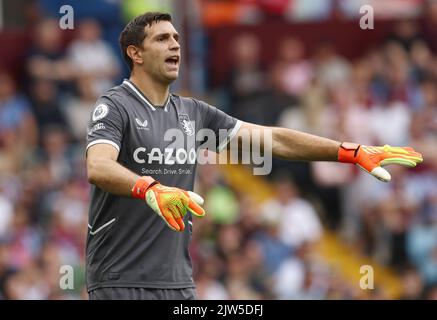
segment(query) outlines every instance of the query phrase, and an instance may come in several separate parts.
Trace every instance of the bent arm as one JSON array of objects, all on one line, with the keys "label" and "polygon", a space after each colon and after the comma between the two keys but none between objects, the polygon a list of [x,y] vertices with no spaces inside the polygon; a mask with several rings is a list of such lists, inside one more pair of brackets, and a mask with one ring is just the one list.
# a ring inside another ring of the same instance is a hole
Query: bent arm
[{"label": "bent arm", "polygon": [[[253,133],[260,132],[261,144],[265,152],[272,152],[272,156],[287,160],[314,161],[338,161],[338,153],[341,143],[337,141],[332,140],[322,137],[302,132],[290,129],[278,127],[267,127],[244,122],[236,135],[239,139],[247,133],[252,137]],[[265,139],[266,135],[271,135],[271,139]],[[271,145],[266,142],[271,141]]]},{"label": "bent arm", "polygon": [[110,193],[122,196],[131,196],[132,190],[136,182],[141,177],[121,165],[117,162],[118,150],[109,144],[97,144],[90,147],[87,151],[87,176],[89,182]]}]

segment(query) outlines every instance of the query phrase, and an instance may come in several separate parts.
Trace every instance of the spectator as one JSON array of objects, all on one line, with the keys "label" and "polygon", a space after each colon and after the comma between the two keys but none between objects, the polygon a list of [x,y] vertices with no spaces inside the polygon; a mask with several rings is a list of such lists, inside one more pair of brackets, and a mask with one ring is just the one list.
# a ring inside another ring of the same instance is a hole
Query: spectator
[{"label": "spectator", "polygon": [[[0,192],[0,239],[6,236],[8,231],[11,226],[11,224],[13,216],[14,207],[12,202]],[[1,189],[0,187],[0,191],[2,191]]]},{"label": "spectator", "polygon": [[84,143],[86,135],[87,127],[92,107],[97,98],[96,92],[92,89],[91,81],[92,82],[91,78],[84,76],[77,79],[77,85],[78,95],[70,98],[63,109],[63,113],[68,124],[68,126],[73,137],[78,143]]},{"label": "spectator", "polygon": [[268,212],[273,209],[279,215],[281,220],[280,233],[280,239],[286,244],[292,247],[298,247],[304,243],[317,241],[320,237],[322,233],[322,226],[319,218],[315,210],[310,203],[299,196],[297,188],[289,178],[285,177],[278,177],[275,182],[275,187],[277,195],[276,199],[266,203],[264,207],[264,212]]},{"label": "spectator", "polygon": [[239,34],[234,38],[232,47],[232,63],[233,67],[229,69],[230,71],[227,82],[230,99],[230,113],[244,117],[244,111],[239,110],[241,105],[248,104],[260,93],[264,90],[265,80],[261,61],[260,42],[254,34]]},{"label": "spectator", "polygon": [[71,81],[74,75],[74,70],[67,59],[64,52],[62,35],[61,30],[58,26],[58,21],[55,19],[47,19],[41,21],[35,28],[35,33],[32,38],[33,42],[27,56],[26,63],[28,79],[29,84],[36,80],[51,80],[55,82],[61,95],[68,94],[71,89]]},{"label": "spectator", "polygon": [[279,52],[279,62],[284,69],[283,76],[283,84],[286,92],[291,96],[300,96],[309,86],[313,77],[313,69],[310,61],[304,59],[305,50],[304,45],[299,39],[290,37],[281,41]]},{"label": "spectator", "polygon": [[114,80],[120,72],[120,66],[110,46],[106,42],[101,39],[101,28],[97,21],[91,19],[87,19],[80,22],[77,39],[73,40],[68,49],[68,57],[69,63],[75,72],[76,76],[85,77],[89,78],[92,93],[97,96],[108,89],[115,85]]},{"label": "spectator", "polygon": [[339,83],[343,83],[348,81],[350,76],[350,66],[349,62],[338,54],[334,45],[330,41],[326,40],[321,42],[318,46],[314,59],[315,59],[315,74],[318,80],[323,85],[329,88]]},{"label": "spectator", "polygon": [[50,126],[57,126],[64,127],[66,123],[64,116],[61,111],[58,93],[58,88],[53,80],[37,79],[31,84],[30,96],[34,115],[41,131]]},{"label": "spectator", "polygon": [[280,237],[280,226],[282,222],[282,218],[274,208],[270,208],[272,209],[267,211],[261,216],[261,229],[253,236],[253,240],[257,243],[262,253],[262,256],[264,260],[264,265],[266,269],[267,275],[271,276],[273,274],[278,271],[278,269],[281,265],[291,254],[293,250],[290,246],[284,243]]},{"label": "spectator", "polygon": [[395,25],[391,34],[388,38],[388,41],[392,41],[402,46],[405,50],[409,52],[412,48],[416,41],[420,41],[423,37],[420,33],[418,24],[415,21],[407,19],[403,19],[398,21]]},{"label": "spectator", "polygon": [[424,291],[424,287],[423,280],[419,272],[414,267],[410,267],[405,269],[402,273],[402,280],[403,278],[402,286],[403,292],[400,299],[407,300],[418,300],[423,298]]},{"label": "spectator", "polygon": [[72,172],[72,158],[70,146],[68,143],[68,134],[64,131],[62,127],[54,126],[46,127],[42,135],[42,149],[40,154],[40,158],[42,162],[47,169],[49,175],[45,178],[52,183],[52,189],[60,186],[68,180]]},{"label": "spectator", "polygon": [[0,300],[4,300],[11,299],[7,292],[6,284],[8,280],[16,271],[10,263],[10,247],[7,241],[2,238],[0,244]]},{"label": "spectator", "polygon": [[217,256],[212,254],[203,258],[202,262],[199,265],[196,278],[197,290],[199,299],[206,300],[229,300],[229,295],[226,288],[218,279],[223,271],[223,265],[220,260]]},{"label": "spectator", "polygon": [[37,131],[37,128],[35,124],[33,115],[29,106],[29,103],[25,96],[18,93],[14,82],[10,75],[4,71],[0,71],[0,139],[5,132],[10,132],[24,138],[27,145],[31,146],[37,141],[33,140]]}]

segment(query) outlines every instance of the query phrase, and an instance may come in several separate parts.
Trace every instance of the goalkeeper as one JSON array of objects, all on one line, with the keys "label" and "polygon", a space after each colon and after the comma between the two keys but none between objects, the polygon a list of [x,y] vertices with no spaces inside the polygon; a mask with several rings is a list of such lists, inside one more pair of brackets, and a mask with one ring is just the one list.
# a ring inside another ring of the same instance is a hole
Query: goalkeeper
[{"label": "goalkeeper", "polygon": [[[91,299],[196,299],[189,248],[193,224],[192,216],[201,217],[205,215],[202,198],[193,192],[196,164],[191,155],[199,150],[200,142],[193,140],[199,130],[208,128],[220,138],[219,129],[227,129],[228,135],[217,140],[217,153],[226,148],[230,139],[238,139],[243,131],[272,130],[271,152],[277,157],[290,160],[317,161],[338,161],[357,165],[380,180],[389,181],[391,176],[382,166],[389,164],[398,164],[413,167],[422,160],[421,155],[410,148],[390,147],[369,147],[347,142],[340,142],[284,128],[268,128],[240,121],[199,100],[181,97],[170,93],[169,86],[178,76],[181,61],[179,35],[173,26],[169,15],[160,13],[147,13],[132,20],[120,34],[120,44],[122,53],[131,71],[130,79],[100,95],[91,114],[87,138],[87,173],[89,181],[92,185],[89,218],[86,257],[87,288]],[[186,140],[182,146],[177,141],[170,142],[163,138],[173,129],[179,129]]]}]

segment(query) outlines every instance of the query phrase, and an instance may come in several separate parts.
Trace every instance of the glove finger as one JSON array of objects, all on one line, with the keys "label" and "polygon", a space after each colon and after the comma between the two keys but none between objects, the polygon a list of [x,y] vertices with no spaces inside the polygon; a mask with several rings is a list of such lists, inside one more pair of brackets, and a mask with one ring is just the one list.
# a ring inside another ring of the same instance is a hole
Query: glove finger
[{"label": "glove finger", "polygon": [[146,201],[147,203],[152,209],[154,211],[159,215],[162,217],[163,215],[161,211],[161,208],[156,195],[154,191],[153,190],[149,190],[146,194]]},{"label": "glove finger", "polygon": [[421,163],[423,161],[423,157],[422,154],[416,152],[412,152],[407,155],[398,155],[396,154],[395,156],[409,159],[414,161],[418,163]]},{"label": "glove finger", "polygon": [[407,157],[412,159],[419,163],[423,161],[423,157],[421,153],[415,151],[413,148],[409,147],[394,147],[386,145],[385,146],[381,148],[384,152],[389,154],[392,156],[396,156]]},{"label": "glove finger", "polygon": [[172,206],[170,206],[169,209],[172,213],[174,219],[178,225],[179,227],[179,231],[183,231],[185,229],[185,225],[182,217],[185,215],[181,212],[183,211],[176,205]]},{"label": "glove finger", "polygon": [[394,153],[403,154],[407,154],[411,151],[408,149],[405,148],[407,147],[394,147],[389,145],[385,145],[382,147],[380,147],[380,150],[386,153]]},{"label": "glove finger", "polygon": [[187,192],[189,197],[193,199],[195,202],[201,206],[203,206],[204,202],[204,200],[201,196],[194,192],[190,191]]},{"label": "glove finger", "polygon": [[187,193],[188,197],[188,201],[187,208],[190,212],[198,217],[203,217],[205,214],[205,210],[200,206],[203,205],[204,201],[202,197],[194,192],[188,191]]},{"label": "glove finger", "polygon": [[422,156],[419,153],[418,156],[413,155],[409,154],[410,155],[393,155],[393,157],[398,158],[400,158],[410,160],[415,162],[416,163],[421,163],[423,160]]},{"label": "glove finger", "polygon": [[381,161],[379,165],[384,166],[392,164],[403,165],[401,166],[409,167],[411,168],[416,166],[416,162],[415,161],[404,158],[388,158],[386,159]]},{"label": "glove finger", "polygon": [[408,151],[408,155],[420,158],[423,158],[422,154],[414,150],[413,148],[409,147],[404,147],[405,150]]},{"label": "glove finger", "polygon": [[389,172],[383,168],[381,167],[376,167],[369,173],[378,179],[384,182],[387,182],[391,180],[391,176]]},{"label": "glove finger", "polygon": [[175,219],[175,220],[179,226],[180,227],[180,231],[184,231],[185,229],[185,224],[182,217],[178,218]]},{"label": "glove finger", "polygon": [[180,227],[173,217],[173,213],[169,210],[165,208],[163,204],[160,201],[153,190],[149,190],[146,194],[146,199],[148,204],[156,214],[157,214],[163,219],[170,229],[174,230],[175,231],[180,231]]},{"label": "glove finger", "polygon": [[421,153],[415,152],[414,153],[410,153],[407,157],[412,159],[419,163],[423,162],[423,157]]},{"label": "glove finger", "polygon": [[178,200],[175,204],[175,206],[176,206],[181,217],[184,217],[186,215],[187,209],[185,205],[185,203],[188,203],[188,201],[185,196],[186,195],[182,195],[182,197],[179,202]]},{"label": "glove finger", "polygon": [[172,230],[176,231],[180,231],[180,227],[173,216],[173,213],[168,209],[164,209],[163,212],[163,214],[161,215],[163,219]]},{"label": "glove finger", "polygon": [[378,159],[382,161],[381,162],[385,160],[396,159],[402,159],[406,160],[410,162],[414,162],[415,164],[420,163],[423,161],[421,154],[417,153],[417,155],[408,154],[408,155],[388,152],[388,153],[381,154]]},{"label": "glove finger", "polygon": [[377,166],[369,170],[368,170],[359,164],[357,164],[357,166],[366,172],[370,174],[380,180],[384,182],[387,182],[391,180],[391,176],[388,171],[381,167]]},{"label": "glove finger", "polygon": [[171,213],[173,217],[173,218],[177,219],[175,218],[180,218],[181,216],[181,214],[177,206],[178,205],[173,205],[169,204],[168,207],[168,209]]}]

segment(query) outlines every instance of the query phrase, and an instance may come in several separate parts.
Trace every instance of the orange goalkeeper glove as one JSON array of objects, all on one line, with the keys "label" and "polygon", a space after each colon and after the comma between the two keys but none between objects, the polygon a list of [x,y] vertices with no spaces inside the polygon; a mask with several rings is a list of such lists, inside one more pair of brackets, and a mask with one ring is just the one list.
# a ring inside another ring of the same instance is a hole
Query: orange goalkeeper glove
[{"label": "orange goalkeeper glove", "polygon": [[340,147],[338,153],[338,162],[352,163],[357,165],[364,170],[380,180],[386,182],[391,180],[391,176],[382,166],[393,164],[401,165],[412,168],[423,161],[422,155],[409,147],[393,147],[388,145],[380,146],[366,146],[347,142],[343,142]]},{"label": "orange goalkeeper glove", "polygon": [[166,223],[173,231],[184,231],[185,227],[183,219],[188,210],[197,217],[202,217],[206,214],[202,206],[204,201],[202,197],[195,193],[190,191],[186,191],[175,187],[170,187],[162,185],[151,177],[145,176],[139,178],[132,190],[132,197],[144,200]]}]

